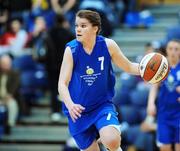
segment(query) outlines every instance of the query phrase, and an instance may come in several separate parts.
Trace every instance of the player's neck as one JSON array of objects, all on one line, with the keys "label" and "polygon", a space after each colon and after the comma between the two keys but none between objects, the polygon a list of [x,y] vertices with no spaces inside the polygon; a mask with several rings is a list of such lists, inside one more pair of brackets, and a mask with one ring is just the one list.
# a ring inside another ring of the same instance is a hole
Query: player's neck
[{"label": "player's neck", "polygon": [[85,51],[89,53],[90,52],[91,54],[91,50],[92,51],[94,47],[96,42],[96,38],[89,38],[89,40],[88,41],[84,41],[83,43],[83,47],[85,50]]}]

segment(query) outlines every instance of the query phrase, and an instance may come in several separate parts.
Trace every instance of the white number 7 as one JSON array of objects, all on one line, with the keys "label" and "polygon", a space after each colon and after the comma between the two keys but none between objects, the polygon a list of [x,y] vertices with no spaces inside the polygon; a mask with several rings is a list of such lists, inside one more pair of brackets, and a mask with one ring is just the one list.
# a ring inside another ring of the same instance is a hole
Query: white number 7
[{"label": "white number 7", "polygon": [[104,56],[100,57],[99,56],[98,61],[101,61],[101,70],[104,70]]}]

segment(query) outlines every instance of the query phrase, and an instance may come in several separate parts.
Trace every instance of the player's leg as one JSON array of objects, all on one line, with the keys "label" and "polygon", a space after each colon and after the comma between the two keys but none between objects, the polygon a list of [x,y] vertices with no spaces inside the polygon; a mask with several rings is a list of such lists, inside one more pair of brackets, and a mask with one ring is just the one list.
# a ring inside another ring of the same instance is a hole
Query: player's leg
[{"label": "player's leg", "polygon": [[160,146],[160,151],[173,151],[172,148],[171,144],[165,144],[167,145],[164,144]]},{"label": "player's leg", "polygon": [[175,146],[175,151],[180,151],[180,143],[176,143]]},{"label": "player's leg", "polygon": [[108,113],[103,115],[96,121],[95,125],[99,132],[100,136],[101,143],[108,149],[111,151],[120,151],[121,140],[120,131],[120,125],[117,117],[117,113],[112,109],[112,111],[103,111]]},{"label": "player's leg", "polygon": [[80,150],[85,151],[100,151],[98,144],[96,140],[97,134],[98,133],[95,127],[93,126],[91,126],[91,127],[84,131],[80,133],[73,136],[73,137],[76,142],[76,143],[80,149]]},{"label": "player's leg", "polygon": [[120,134],[120,133],[115,127],[111,126],[106,126],[102,128],[101,128],[99,132],[100,134],[100,138],[103,145],[111,151],[121,151],[120,146],[121,139]]}]

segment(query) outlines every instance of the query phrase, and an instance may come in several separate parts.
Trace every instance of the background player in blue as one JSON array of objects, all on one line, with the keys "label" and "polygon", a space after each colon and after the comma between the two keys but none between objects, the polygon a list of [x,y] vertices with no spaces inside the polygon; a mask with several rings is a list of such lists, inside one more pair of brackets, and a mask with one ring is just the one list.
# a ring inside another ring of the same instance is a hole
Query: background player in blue
[{"label": "background player in blue", "polygon": [[114,74],[112,69],[111,60],[120,68],[127,72],[135,75],[139,75],[139,64],[130,62],[122,53],[116,42],[111,39],[106,38],[98,35],[101,27],[101,20],[99,15],[97,12],[86,10],[81,10],[76,14],[75,29],[76,35],[76,39],[68,43],[66,47],[62,64],[60,73],[59,82],[59,91],[61,99],[64,103],[64,113],[68,116],[69,128],[71,134],[75,140],[77,144],[81,150],[90,151],[99,151],[99,147],[96,139],[98,134],[101,141],[105,147],[112,151],[121,151],[120,144],[121,140],[119,127],[119,123],[117,118],[117,114],[111,101],[114,94],[114,87],[115,81]]},{"label": "background player in blue", "polygon": [[[164,81],[159,84],[157,84],[153,85],[150,91],[147,110],[149,115],[155,116],[157,110],[157,141],[161,151],[172,151],[172,147],[171,144],[175,144],[175,149],[176,151],[180,151],[180,99],[179,101],[180,93],[180,42],[176,40],[171,40],[167,45],[166,52],[170,67],[170,71],[168,77]],[[155,104],[156,96],[157,98],[157,109]]]}]

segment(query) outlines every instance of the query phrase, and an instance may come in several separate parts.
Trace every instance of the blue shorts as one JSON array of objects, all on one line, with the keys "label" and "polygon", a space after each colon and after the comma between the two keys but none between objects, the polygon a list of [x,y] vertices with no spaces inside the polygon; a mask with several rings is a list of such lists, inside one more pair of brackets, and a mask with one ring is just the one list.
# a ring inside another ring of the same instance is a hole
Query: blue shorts
[{"label": "blue shorts", "polygon": [[102,127],[110,125],[115,127],[116,128],[120,131],[120,125],[117,117],[117,113],[114,111],[112,111],[102,116],[93,124],[87,129],[80,133],[73,136],[73,137],[75,140],[77,144],[81,150],[87,149],[93,142],[95,140],[96,140],[99,135],[99,131]]},{"label": "blue shorts", "polygon": [[163,144],[171,144],[180,143],[180,125],[176,125],[176,126],[172,124],[160,123],[158,123],[157,132],[157,138],[158,146],[161,146]]}]

